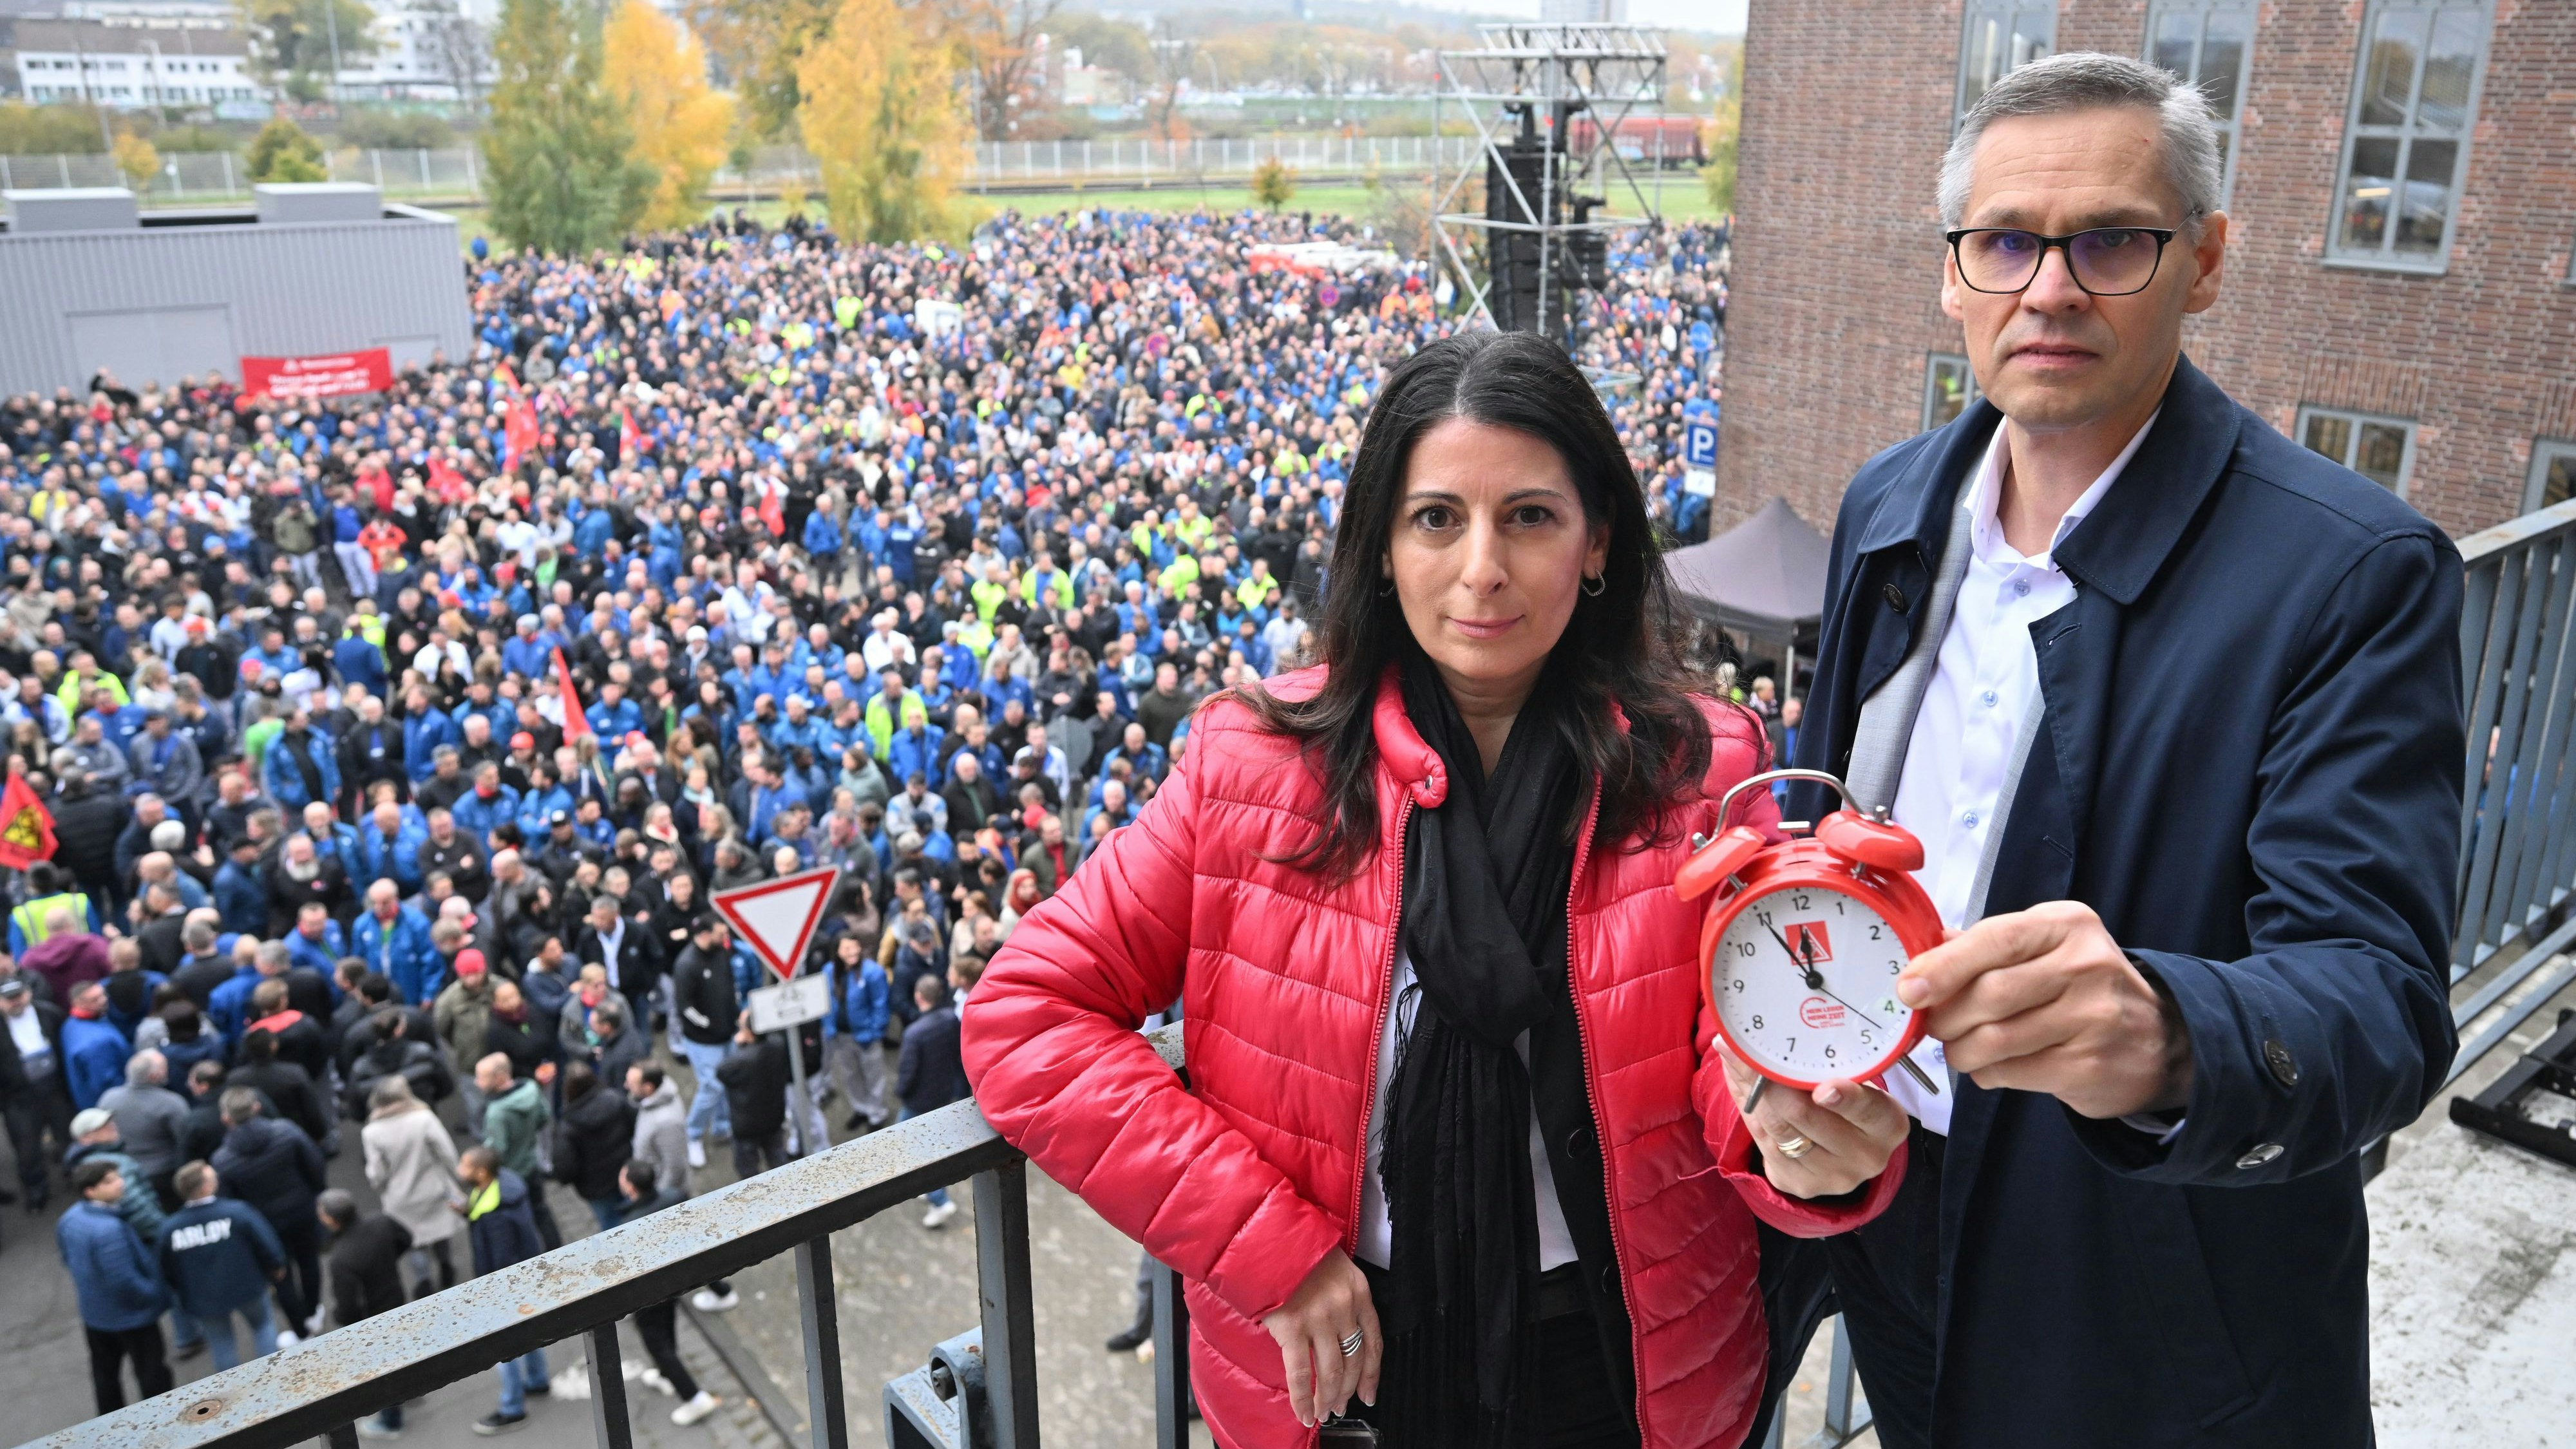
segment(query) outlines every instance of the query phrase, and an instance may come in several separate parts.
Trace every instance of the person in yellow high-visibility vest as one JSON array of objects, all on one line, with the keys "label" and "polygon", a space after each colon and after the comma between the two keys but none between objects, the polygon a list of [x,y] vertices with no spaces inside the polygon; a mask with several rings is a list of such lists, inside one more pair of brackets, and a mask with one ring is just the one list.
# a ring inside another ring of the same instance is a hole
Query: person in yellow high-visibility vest
[{"label": "person in yellow high-visibility vest", "polygon": [[1252,562],[1250,574],[1235,589],[1235,596],[1239,604],[1247,610],[1264,609],[1279,592],[1279,582],[1269,573],[1267,559],[1257,559]]},{"label": "person in yellow high-visibility vest", "polygon": [[55,695],[66,711],[76,715],[86,706],[88,692],[93,689],[106,688],[117,707],[122,708],[131,701],[122,681],[115,675],[98,668],[96,659],[87,650],[75,650]]},{"label": "person in yellow high-visibility vest", "polygon": [[96,909],[86,893],[63,888],[70,883],[58,867],[48,861],[38,861],[28,871],[32,897],[9,913],[9,944],[12,955],[17,957],[56,934],[49,921],[54,911],[61,908],[78,929],[97,931],[100,925]]}]

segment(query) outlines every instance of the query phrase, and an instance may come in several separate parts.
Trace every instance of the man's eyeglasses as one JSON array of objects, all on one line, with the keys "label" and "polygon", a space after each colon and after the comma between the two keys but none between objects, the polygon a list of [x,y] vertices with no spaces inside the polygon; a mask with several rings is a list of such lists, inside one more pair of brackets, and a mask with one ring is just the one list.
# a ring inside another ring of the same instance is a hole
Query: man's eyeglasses
[{"label": "man's eyeglasses", "polygon": [[2154,279],[2164,247],[2178,234],[2174,228],[2102,227],[2060,237],[2011,228],[1969,228],[1946,231],[1962,282],[1975,291],[1997,294],[2018,293],[2032,284],[2049,249],[2063,248],[2072,277],[2085,292],[2098,297],[2131,295],[2142,290]]}]

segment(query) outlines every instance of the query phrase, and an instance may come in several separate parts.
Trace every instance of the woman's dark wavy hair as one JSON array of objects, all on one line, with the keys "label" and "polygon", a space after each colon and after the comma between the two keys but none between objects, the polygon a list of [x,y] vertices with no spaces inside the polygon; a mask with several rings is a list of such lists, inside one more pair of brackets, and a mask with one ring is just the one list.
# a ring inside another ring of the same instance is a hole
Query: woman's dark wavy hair
[{"label": "woman's dark wavy hair", "polygon": [[1349,874],[1361,866],[1378,841],[1373,708],[1382,672],[1414,647],[1398,598],[1380,593],[1380,567],[1400,509],[1411,452],[1425,433],[1452,417],[1512,429],[1549,444],[1565,462],[1589,524],[1609,528],[1602,592],[1580,594],[1540,687],[1567,691],[1573,705],[1566,714],[1579,759],[1600,781],[1600,838],[1664,837],[1672,808],[1697,798],[1711,758],[1709,731],[1684,674],[1676,595],[1651,530],[1644,495],[1614,428],[1593,389],[1565,352],[1536,333],[1477,331],[1435,341],[1395,367],[1370,412],[1344,495],[1318,630],[1327,677],[1319,693],[1291,701],[1255,687],[1239,694],[1262,728],[1298,738],[1329,789],[1315,813],[1316,837],[1288,863],[1328,873]]}]

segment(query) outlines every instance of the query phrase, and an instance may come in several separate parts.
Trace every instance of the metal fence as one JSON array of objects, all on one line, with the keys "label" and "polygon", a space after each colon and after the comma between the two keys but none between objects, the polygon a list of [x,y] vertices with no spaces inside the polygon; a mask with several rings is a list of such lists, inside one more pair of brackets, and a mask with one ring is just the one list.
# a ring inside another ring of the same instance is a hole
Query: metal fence
[{"label": "metal fence", "polygon": [[[913,1119],[717,1190],[529,1260],[59,1432],[28,1449],[275,1449],[318,1437],[352,1445],[354,1421],[543,1346],[579,1337],[586,1345],[595,1437],[600,1449],[632,1449],[632,1424],[616,1324],[640,1309],[786,1253],[795,1257],[812,1449],[844,1449],[849,1436],[829,1235],[941,1186],[968,1180],[973,1194],[983,1363],[980,1397],[993,1449],[1039,1449],[1025,1159],[993,1132],[971,1100]],[[1158,1445],[1186,1446],[1186,1357],[1178,1315],[1157,1319],[1159,1416]],[[1173,1026],[1153,1039],[1177,1069],[1181,1034]]]},{"label": "metal fence", "polygon": [[2458,895],[2459,915],[2451,964],[2462,1043],[2452,1075],[2455,1079],[2576,978],[2576,916],[2567,909],[2576,880],[2576,499],[2518,518],[2461,541],[2466,587],[2462,642],[2469,734]]},{"label": "metal fence", "polygon": [[[1280,135],[1167,141],[1140,138],[982,143],[971,147],[967,189],[1143,186],[1217,178],[1248,179],[1261,164],[1274,159],[1301,176],[1409,175],[1465,165],[1477,155],[1474,138]],[[473,201],[482,197],[483,165],[479,152],[471,146],[434,149],[340,149],[323,154],[329,180],[373,183],[389,198]],[[168,152],[137,192],[148,205],[203,205],[245,201],[251,196],[252,179],[243,158],[233,152]],[[0,189],[133,186],[105,152],[0,156]],[[802,147],[776,146],[755,150],[747,167],[724,166],[713,177],[712,190],[729,198],[796,187],[820,190],[820,166]]]},{"label": "metal fence", "polygon": [[[470,148],[375,150],[345,149],[324,154],[328,179],[376,184],[388,197],[470,199],[481,194],[481,158]],[[232,152],[162,152],[160,169],[136,189],[147,205],[202,205],[244,201],[252,195],[252,178],[244,158]],[[101,187],[134,185],[107,153],[0,156],[0,188]]]}]

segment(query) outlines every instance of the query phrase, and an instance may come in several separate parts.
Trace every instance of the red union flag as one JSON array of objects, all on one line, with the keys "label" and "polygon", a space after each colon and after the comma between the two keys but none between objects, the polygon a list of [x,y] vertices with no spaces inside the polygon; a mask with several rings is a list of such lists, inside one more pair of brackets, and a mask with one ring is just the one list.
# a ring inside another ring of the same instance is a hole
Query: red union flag
[{"label": "red union flag", "polygon": [[587,720],[586,713],[561,648],[552,650],[563,716],[562,731],[566,743],[595,732]]},{"label": "red union flag", "polygon": [[387,348],[373,348],[346,353],[299,357],[241,357],[244,392],[279,399],[328,397],[390,390],[393,373]]},{"label": "red union flag", "polygon": [[0,792],[0,865],[23,870],[38,860],[51,859],[57,846],[51,817],[23,775],[13,768],[8,777],[5,792]]}]

